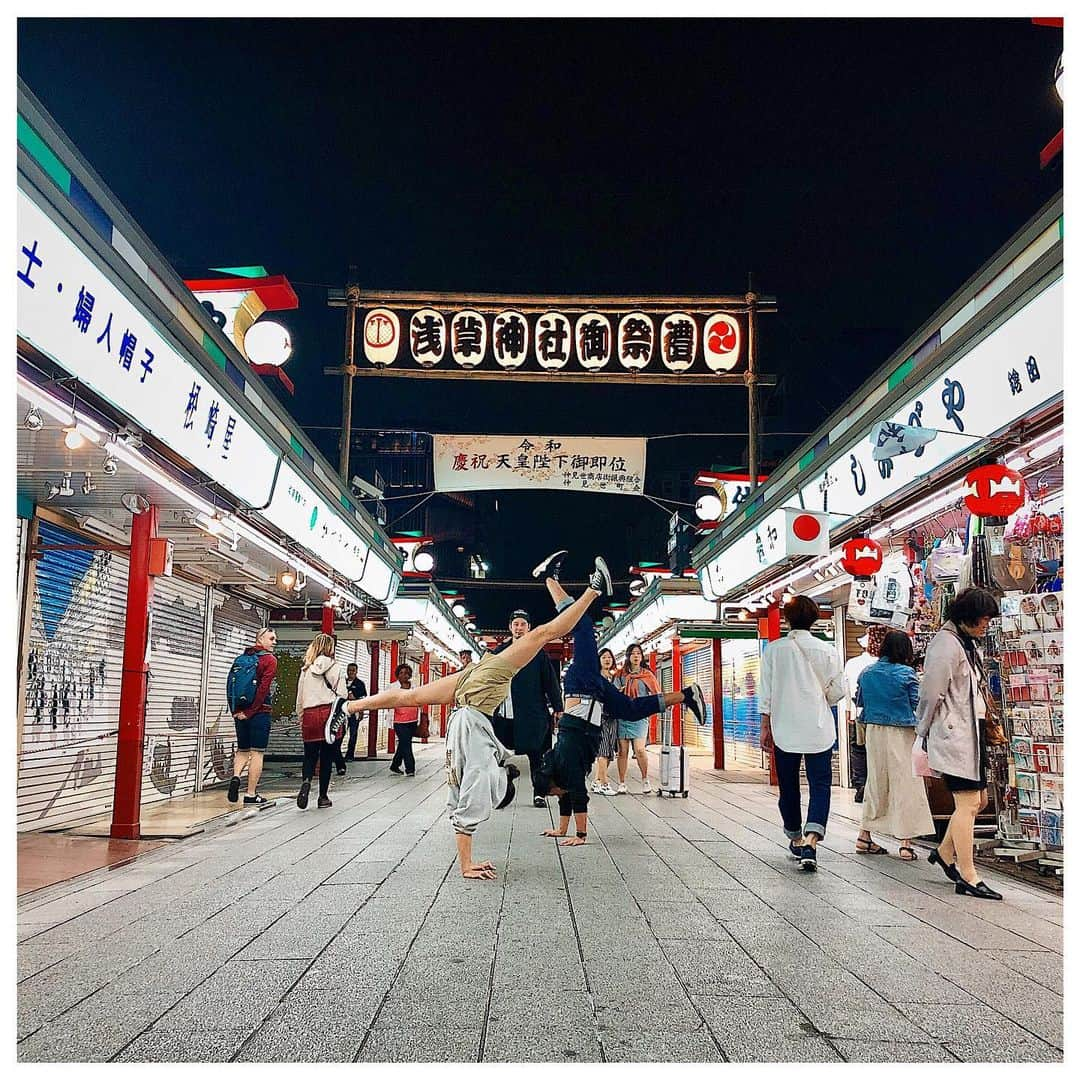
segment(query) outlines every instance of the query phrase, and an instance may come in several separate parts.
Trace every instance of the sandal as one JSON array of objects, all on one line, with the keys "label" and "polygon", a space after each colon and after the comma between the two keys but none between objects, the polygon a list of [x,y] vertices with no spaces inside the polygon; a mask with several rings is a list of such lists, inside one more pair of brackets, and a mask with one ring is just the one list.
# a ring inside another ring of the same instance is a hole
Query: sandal
[{"label": "sandal", "polygon": [[877,855],[884,854],[888,854],[887,849],[877,844],[871,840],[865,840],[857,837],[856,842],[856,853],[861,854]]},{"label": "sandal", "polygon": [[909,845],[901,845],[898,850],[899,856],[902,861],[917,861],[918,857],[917,853],[913,847]]}]

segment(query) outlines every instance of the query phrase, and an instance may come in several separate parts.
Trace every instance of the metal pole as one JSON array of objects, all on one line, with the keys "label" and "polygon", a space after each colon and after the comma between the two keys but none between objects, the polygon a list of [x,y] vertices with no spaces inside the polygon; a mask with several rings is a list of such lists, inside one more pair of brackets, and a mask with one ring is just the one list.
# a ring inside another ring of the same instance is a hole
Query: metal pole
[{"label": "metal pole", "polygon": [[713,732],[714,768],[718,770],[724,770],[725,763],[723,697],[722,645],[721,640],[718,636],[711,641],[713,677]]},{"label": "metal pole", "polygon": [[757,390],[759,378],[757,367],[756,328],[756,313],[757,295],[751,291],[747,291],[746,298],[748,316],[747,329],[747,369],[745,378],[748,394],[748,468],[751,492],[755,490],[758,484],[759,464],[759,447],[758,443],[760,422],[758,410],[758,397]]},{"label": "metal pole", "polygon": [[355,344],[357,313],[360,300],[360,286],[351,282],[346,288],[345,365],[343,369],[341,434],[340,443],[339,472],[344,484],[349,485],[352,403],[352,382],[355,372]]}]

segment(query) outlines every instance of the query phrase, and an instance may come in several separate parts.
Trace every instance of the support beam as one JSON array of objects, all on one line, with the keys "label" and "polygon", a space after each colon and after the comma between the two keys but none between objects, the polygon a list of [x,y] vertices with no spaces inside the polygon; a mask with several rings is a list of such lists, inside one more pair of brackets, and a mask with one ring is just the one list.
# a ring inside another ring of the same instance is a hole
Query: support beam
[{"label": "support beam", "polygon": [[723,770],[725,766],[722,654],[721,637],[714,637],[711,642],[713,678],[713,735],[714,769]]},{"label": "support beam", "polygon": [[[399,643],[393,640],[390,644],[390,673],[391,681],[396,680],[396,673],[399,662]],[[389,754],[393,755],[396,751],[396,731],[392,721],[388,729],[387,749]]]},{"label": "support beam", "polygon": [[[431,672],[430,667],[431,655],[429,651],[425,650],[421,664],[419,681],[420,685],[424,685],[431,681]],[[428,737],[425,737],[420,741],[425,744],[429,741]],[[430,728],[430,712],[429,714],[429,730]]]},{"label": "support beam", "polygon": [[[372,695],[379,693],[379,677],[380,641],[370,641],[371,664],[370,693]],[[378,751],[378,710],[373,709],[369,711],[368,740],[368,759],[376,759]]]},{"label": "support beam", "polygon": [[148,571],[151,542],[157,535],[158,508],[152,504],[145,512],[133,516],[132,520],[119,711],[119,724],[112,818],[110,836],[117,839],[139,839],[141,835],[140,816],[146,705],[148,687],[150,612],[153,595],[153,579]]},{"label": "support beam", "polygon": [[[676,635],[672,640],[672,690],[680,689],[682,681],[682,669],[681,646],[680,638]],[[672,746],[681,746],[683,742],[682,733],[682,705],[672,705]]]}]

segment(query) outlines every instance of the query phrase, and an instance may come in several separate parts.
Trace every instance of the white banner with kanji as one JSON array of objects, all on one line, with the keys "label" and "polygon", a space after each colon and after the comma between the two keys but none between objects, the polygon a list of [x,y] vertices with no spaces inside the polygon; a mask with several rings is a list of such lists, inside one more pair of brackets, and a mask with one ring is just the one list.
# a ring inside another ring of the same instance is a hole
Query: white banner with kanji
[{"label": "white banner with kanji", "polygon": [[646,462],[646,439],[623,438],[524,435],[506,436],[478,435],[435,435],[434,440],[434,474],[436,491],[517,489],[564,490],[633,495],[643,494]]}]

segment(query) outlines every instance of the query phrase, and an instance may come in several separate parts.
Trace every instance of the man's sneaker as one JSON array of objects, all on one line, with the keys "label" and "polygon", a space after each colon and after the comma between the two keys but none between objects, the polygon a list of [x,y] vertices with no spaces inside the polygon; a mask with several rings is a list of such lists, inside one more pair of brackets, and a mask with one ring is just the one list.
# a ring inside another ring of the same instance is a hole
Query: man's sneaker
[{"label": "man's sneaker", "polygon": [[625,783],[620,783],[617,789],[616,794],[625,794],[629,792]]},{"label": "man's sneaker", "polygon": [[804,848],[804,845],[796,843],[794,839],[789,842],[789,847],[790,857],[796,861],[801,861]]},{"label": "man's sneaker", "polygon": [[244,796],[243,803],[245,806],[256,805],[263,805],[267,804],[268,800],[260,795],[257,794],[253,796],[247,795]]},{"label": "man's sneaker", "polygon": [[614,788],[609,783],[599,786],[598,793],[609,797],[617,795],[616,789]]},{"label": "man's sneaker", "polygon": [[402,775],[403,771],[400,767],[396,767],[392,764],[388,770],[398,775]]},{"label": "man's sneaker", "polygon": [[346,698],[336,698],[325,726],[325,740],[327,744],[332,745],[337,742],[344,732],[347,726],[347,714],[345,710]]},{"label": "man's sneaker", "polygon": [[533,801],[534,807],[543,808],[547,806],[546,800],[539,796],[534,796]]},{"label": "man's sneaker", "polygon": [[696,681],[683,689],[685,705],[694,715],[699,725],[705,725],[707,718],[705,701],[703,693]]},{"label": "man's sneaker", "polygon": [[532,570],[532,577],[539,579],[549,577],[557,581],[559,577],[560,570],[568,551],[564,549],[552,553]]},{"label": "man's sneaker", "polygon": [[333,806],[332,801],[327,797],[320,797],[317,804],[318,808],[328,808]]},{"label": "man's sneaker", "polygon": [[646,794],[651,793],[653,789],[651,784],[648,778],[644,778],[642,782],[642,792]]},{"label": "man's sneaker", "polygon": [[304,780],[301,785],[296,801],[297,807],[302,810],[306,808],[308,804],[310,788],[310,780]]},{"label": "man's sneaker", "polygon": [[817,867],[816,848],[808,843],[803,849],[800,857],[801,865],[801,869],[805,871],[816,871]]},{"label": "man's sneaker", "polygon": [[227,793],[227,800],[231,803],[238,802],[241,780],[239,776],[233,776],[230,781]]},{"label": "man's sneaker", "polygon": [[595,561],[595,569],[589,576],[588,582],[591,589],[603,595],[613,595],[613,585],[610,571],[605,561],[601,556],[596,556]]}]

